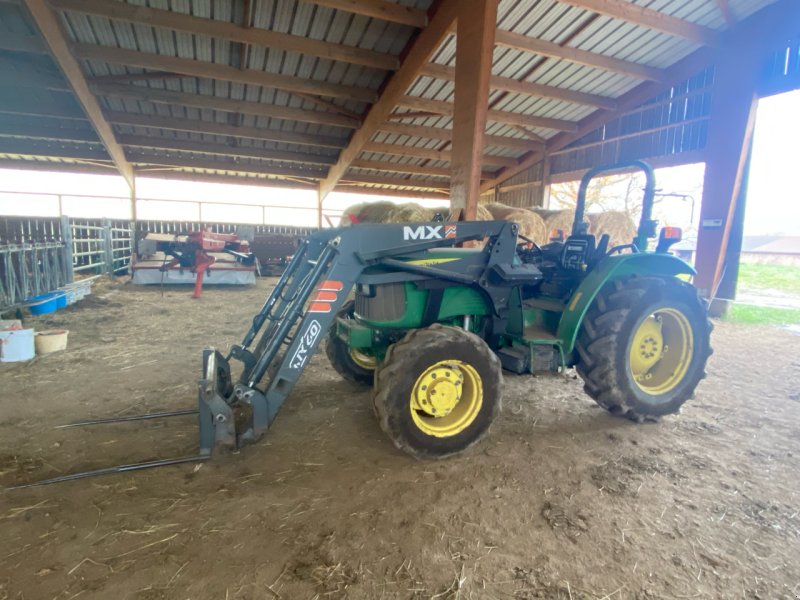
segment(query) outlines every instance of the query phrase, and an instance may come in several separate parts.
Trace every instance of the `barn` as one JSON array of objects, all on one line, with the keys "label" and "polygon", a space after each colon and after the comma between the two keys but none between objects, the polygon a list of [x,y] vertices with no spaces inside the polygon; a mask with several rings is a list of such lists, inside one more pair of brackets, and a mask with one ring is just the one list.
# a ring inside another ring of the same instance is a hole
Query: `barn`
[{"label": "barn", "polygon": [[[0,598],[450,599],[797,598],[800,548],[797,333],[786,329],[721,320],[735,299],[739,264],[778,250],[743,236],[748,175],[758,100],[800,88],[800,10],[796,0],[0,0],[0,464]],[[695,251],[681,252],[681,230],[654,218],[657,168],[704,164]],[[607,174],[638,175],[642,190],[635,224],[585,209],[589,186]],[[551,185],[581,180],[567,212],[550,210]],[[181,198],[154,194],[155,185],[183,190]]]}]

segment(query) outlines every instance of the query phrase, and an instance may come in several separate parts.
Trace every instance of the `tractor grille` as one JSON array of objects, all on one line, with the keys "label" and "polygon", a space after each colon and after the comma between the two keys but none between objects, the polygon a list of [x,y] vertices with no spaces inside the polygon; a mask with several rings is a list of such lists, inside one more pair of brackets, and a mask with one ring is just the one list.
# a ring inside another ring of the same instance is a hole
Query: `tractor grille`
[{"label": "tractor grille", "polygon": [[371,321],[395,321],[401,319],[405,313],[405,294],[404,283],[392,283],[373,286],[374,296],[368,296],[357,293],[355,300],[355,311],[359,318]]}]

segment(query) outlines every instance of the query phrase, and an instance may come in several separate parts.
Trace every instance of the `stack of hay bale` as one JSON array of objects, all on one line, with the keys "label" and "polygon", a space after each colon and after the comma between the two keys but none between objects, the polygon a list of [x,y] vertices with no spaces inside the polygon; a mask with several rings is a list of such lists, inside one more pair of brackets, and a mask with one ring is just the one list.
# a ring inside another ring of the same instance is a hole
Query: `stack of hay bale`
[{"label": "stack of hay bale", "polygon": [[[498,203],[478,205],[477,221],[504,220],[515,223],[519,226],[519,233],[540,245],[548,244],[553,230],[561,230],[566,238],[571,234],[575,211],[569,209],[559,210],[532,209],[513,207]],[[341,226],[348,226],[357,223],[400,223],[423,222],[432,220],[437,213],[447,216],[451,210],[445,206],[429,209],[415,203],[394,204],[389,202],[377,202],[357,204],[346,209],[341,220]],[[602,213],[587,215],[590,233],[599,237],[605,232],[611,237],[609,247],[630,243],[635,235],[636,228],[629,215],[621,211],[609,211]]]}]

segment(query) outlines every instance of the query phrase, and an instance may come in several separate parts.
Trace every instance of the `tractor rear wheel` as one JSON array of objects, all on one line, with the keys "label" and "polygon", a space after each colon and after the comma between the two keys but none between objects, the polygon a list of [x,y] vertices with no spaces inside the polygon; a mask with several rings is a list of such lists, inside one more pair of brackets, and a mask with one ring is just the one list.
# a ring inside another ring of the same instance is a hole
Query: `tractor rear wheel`
[{"label": "tractor rear wheel", "polygon": [[[377,362],[375,358],[354,348],[350,348],[343,340],[336,335],[335,324],[329,332],[326,347],[326,354],[332,366],[344,379],[358,384],[373,385],[374,373]],[[342,308],[336,316],[342,318],[353,318],[354,302],[349,300]]]},{"label": "tractor rear wheel", "polygon": [[501,407],[502,374],[499,359],[480,337],[461,329],[435,324],[427,328],[410,331],[400,342],[389,347],[385,359],[376,369],[373,400],[380,426],[397,447],[417,458],[440,458],[465,450],[485,435]]},{"label": "tractor rear wheel", "polygon": [[706,362],[711,353],[710,342],[711,323],[708,319],[705,304],[693,286],[674,278],[634,277],[629,279],[613,281],[600,292],[584,319],[576,347],[580,357],[576,367],[585,384],[584,390],[601,406],[615,414],[639,421],[677,412],[684,403],[693,396],[696,386],[705,376]]}]

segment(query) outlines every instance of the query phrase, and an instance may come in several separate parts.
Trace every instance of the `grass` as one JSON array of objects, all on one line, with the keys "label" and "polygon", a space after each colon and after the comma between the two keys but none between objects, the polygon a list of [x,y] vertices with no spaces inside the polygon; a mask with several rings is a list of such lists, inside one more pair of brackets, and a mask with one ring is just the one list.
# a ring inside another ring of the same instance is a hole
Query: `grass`
[{"label": "grass", "polygon": [[734,304],[725,319],[736,323],[780,326],[800,324],[800,309],[790,309],[740,304]]},{"label": "grass", "polygon": [[800,295],[800,267],[796,266],[752,264],[741,264],[739,268],[739,277],[738,282],[740,290],[779,290],[788,294]]},{"label": "grass", "polygon": [[[738,291],[748,293],[767,295],[769,291],[775,291],[788,296],[800,296],[800,267],[796,266],[752,264],[741,264],[739,268]],[[735,303],[730,309],[726,319],[737,323],[779,326],[800,324],[800,309],[782,308]]]}]

